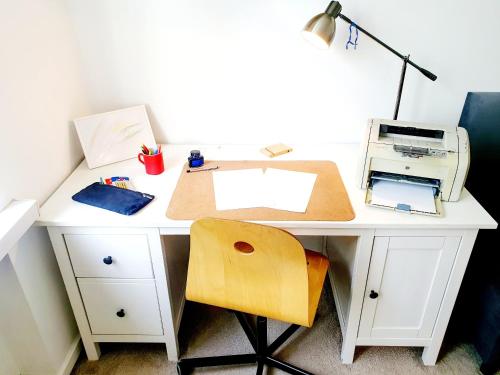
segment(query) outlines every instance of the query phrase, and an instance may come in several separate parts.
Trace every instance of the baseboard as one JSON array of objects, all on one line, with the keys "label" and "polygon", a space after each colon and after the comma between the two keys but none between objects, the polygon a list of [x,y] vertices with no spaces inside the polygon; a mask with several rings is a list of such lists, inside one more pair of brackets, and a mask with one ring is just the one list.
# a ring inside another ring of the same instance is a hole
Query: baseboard
[{"label": "baseboard", "polygon": [[71,372],[79,356],[82,349],[82,345],[80,335],[78,334],[73,341],[64,360],[56,374],[59,375],[70,375]]}]

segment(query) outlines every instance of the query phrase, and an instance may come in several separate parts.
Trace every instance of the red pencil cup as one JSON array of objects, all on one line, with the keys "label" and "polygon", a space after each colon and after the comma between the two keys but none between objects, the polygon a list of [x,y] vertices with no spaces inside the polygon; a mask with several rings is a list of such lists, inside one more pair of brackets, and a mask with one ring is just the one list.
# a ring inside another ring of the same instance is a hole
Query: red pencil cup
[{"label": "red pencil cup", "polygon": [[156,175],[161,174],[164,170],[164,165],[162,152],[152,155],[148,155],[141,153],[138,154],[138,159],[141,163],[145,165],[146,173],[152,175]]}]

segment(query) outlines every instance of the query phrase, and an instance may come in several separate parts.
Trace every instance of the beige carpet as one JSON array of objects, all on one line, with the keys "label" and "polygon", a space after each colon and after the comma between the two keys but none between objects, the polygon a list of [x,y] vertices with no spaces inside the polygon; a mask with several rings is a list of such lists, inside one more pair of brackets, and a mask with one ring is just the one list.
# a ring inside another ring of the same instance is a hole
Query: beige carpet
[{"label": "beige carpet", "polygon": [[[319,375],[340,374],[360,375],[391,374],[454,374],[458,375],[479,374],[479,358],[471,345],[464,344],[452,347],[443,347],[441,357],[436,366],[430,367],[422,365],[420,357],[422,348],[386,347],[358,347],[353,365],[343,365],[340,361],[341,334],[332,295],[326,282],[315,323],[312,329],[300,329],[285,345],[277,356],[281,359]],[[251,353],[251,347],[242,331],[236,318],[228,312],[212,307],[189,303],[186,307],[181,327],[180,342],[182,356],[187,357],[247,353]],[[88,362],[83,354],[71,374],[78,375],[128,375],[139,374],[144,375],[163,374],[176,375],[175,364],[167,361],[164,346],[157,344],[101,344],[102,354],[100,361]],[[245,375],[255,374],[255,367],[250,366],[197,370],[192,374],[224,374]],[[286,326],[274,321],[269,321],[269,342],[278,336]],[[268,375],[283,374],[278,370],[267,370]]]}]

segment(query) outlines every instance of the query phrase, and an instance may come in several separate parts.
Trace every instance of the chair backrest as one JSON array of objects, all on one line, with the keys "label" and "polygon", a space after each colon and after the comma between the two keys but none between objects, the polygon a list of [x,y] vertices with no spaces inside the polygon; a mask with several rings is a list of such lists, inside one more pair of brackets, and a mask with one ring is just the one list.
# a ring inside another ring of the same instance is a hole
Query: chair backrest
[{"label": "chair backrest", "polygon": [[306,326],[310,325],[308,317],[308,278],[307,263],[304,248],[294,236],[280,229],[251,223],[209,218],[197,220],[191,227],[190,252],[186,293],[186,298],[190,300]]}]

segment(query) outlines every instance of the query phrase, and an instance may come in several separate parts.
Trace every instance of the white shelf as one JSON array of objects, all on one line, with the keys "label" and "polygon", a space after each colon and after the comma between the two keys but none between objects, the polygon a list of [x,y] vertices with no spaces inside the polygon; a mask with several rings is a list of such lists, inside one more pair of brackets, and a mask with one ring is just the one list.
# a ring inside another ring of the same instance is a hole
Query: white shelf
[{"label": "white shelf", "polygon": [[12,201],[5,209],[0,212],[0,260],[2,259],[27,230],[31,227],[38,217],[38,208],[35,200],[24,200],[20,201]]}]

